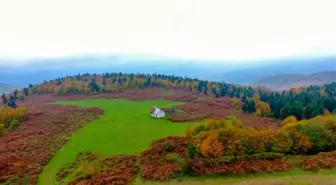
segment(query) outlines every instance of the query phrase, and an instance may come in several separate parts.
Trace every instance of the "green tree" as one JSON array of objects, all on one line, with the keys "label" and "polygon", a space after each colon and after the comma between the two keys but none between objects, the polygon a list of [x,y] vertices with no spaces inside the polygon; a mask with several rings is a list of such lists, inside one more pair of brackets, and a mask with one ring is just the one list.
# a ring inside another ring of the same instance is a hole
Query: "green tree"
[{"label": "green tree", "polygon": [[100,88],[97,84],[94,79],[89,83],[89,87],[91,91],[95,92],[99,92],[100,90]]},{"label": "green tree", "polygon": [[246,112],[252,113],[256,111],[256,105],[254,100],[250,99],[248,100],[247,100],[246,104],[245,102],[242,108],[243,111]]},{"label": "green tree", "polygon": [[14,96],[11,95],[9,101],[7,102],[7,106],[14,108],[16,108],[16,98],[15,100]]},{"label": "green tree", "polygon": [[7,104],[7,99],[5,93],[3,93],[1,97],[2,98],[2,102],[5,104]]},{"label": "green tree", "polygon": [[16,100],[18,98],[17,94],[18,96],[18,90],[14,90],[13,95],[13,96]]}]

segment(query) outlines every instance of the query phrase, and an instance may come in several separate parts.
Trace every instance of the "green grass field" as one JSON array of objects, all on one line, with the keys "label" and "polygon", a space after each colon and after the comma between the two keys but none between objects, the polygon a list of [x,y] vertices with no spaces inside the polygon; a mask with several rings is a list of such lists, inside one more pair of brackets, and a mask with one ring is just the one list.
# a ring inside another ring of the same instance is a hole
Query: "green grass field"
[{"label": "green grass field", "polygon": [[227,175],[223,176],[203,177],[188,177],[181,179],[175,179],[165,183],[150,181],[144,181],[139,178],[131,185],[336,185],[336,170],[332,169],[328,169],[320,170],[316,172],[308,171],[303,171],[299,169],[288,171],[283,172],[265,173],[257,175],[251,174],[240,176]]},{"label": "green grass field", "polygon": [[86,151],[96,152],[102,156],[105,156],[115,154],[138,154],[149,146],[151,142],[162,137],[177,135],[182,135],[189,124],[183,123],[173,123],[164,119],[156,119],[151,117],[149,113],[150,109],[154,106],[165,107],[181,104],[180,102],[174,102],[162,100],[140,101],[133,101],[122,99],[87,99],[89,100],[71,101],[62,101],[56,102],[59,104],[80,106],[81,107],[98,107],[104,109],[105,113],[98,119],[89,124],[86,125],[71,136],[69,142],[59,151],[45,168],[39,177],[38,185],[49,185],[56,184],[56,175],[59,169],[65,164],[73,161],[78,153]]}]

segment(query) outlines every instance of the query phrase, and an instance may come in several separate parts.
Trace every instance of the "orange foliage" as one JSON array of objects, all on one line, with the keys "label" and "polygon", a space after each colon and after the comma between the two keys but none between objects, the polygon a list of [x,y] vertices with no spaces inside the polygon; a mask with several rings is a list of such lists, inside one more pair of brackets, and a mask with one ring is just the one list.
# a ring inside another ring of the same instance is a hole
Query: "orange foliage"
[{"label": "orange foliage", "polygon": [[312,148],[312,144],[308,137],[308,136],[301,132],[291,132],[292,136],[293,144],[292,148],[293,152],[299,151],[297,152],[303,153],[307,151],[308,149]]},{"label": "orange foliage", "polygon": [[211,133],[206,139],[202,141],[201,146],[201,152],[204,157],[218,157],[222,155],[223,151],[223,146],[221,142],[219,141],[216,133]]}]

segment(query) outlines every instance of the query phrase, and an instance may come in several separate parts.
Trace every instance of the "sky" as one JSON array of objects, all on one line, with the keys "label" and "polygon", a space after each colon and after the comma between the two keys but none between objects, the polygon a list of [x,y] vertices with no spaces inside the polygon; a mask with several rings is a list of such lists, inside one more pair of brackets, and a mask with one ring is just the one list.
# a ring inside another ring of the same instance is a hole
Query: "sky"
[{"label": "sky", "polygon": [[91,54],[108,54],[143,55],[165,57],[174,57],[186,59],[229,61],[230,60],[250,60],[270,58],[300,56],[306,57],[331,55],[336,57],[336,35],[335,12],[336,0],[242,0],[110,0],[28,0],[0,0],[0,59],[17,59],[12,62],[23,63],[33,58],[51,58],[86,55]]}]

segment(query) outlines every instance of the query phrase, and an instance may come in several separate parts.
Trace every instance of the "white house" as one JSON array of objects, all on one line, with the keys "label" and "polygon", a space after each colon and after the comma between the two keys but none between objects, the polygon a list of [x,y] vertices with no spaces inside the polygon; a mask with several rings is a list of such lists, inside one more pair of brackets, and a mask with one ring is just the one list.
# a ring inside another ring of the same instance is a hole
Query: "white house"
[{"label": "white house", "polygon": [[156,107],[152,109],[151,112],[150,111],[152,117],[157,118],[161,118],[165,117],[165,112],[159,108]]}]

